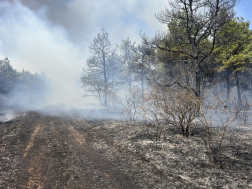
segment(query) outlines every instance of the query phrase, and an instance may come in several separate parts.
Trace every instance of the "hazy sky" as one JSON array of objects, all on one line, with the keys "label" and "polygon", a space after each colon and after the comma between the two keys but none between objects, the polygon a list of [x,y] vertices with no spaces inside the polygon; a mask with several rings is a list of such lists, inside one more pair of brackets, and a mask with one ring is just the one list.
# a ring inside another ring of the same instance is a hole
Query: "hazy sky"
[{"label": "hazy sky", "polygon": [[[9,58],[13,67],[18,70],[25,69],[35,72],[45,71],[52,80],[57,88],[55,96],[61,96],[63,99],[57,98],[58,101],[66,101],[77,102],[83,92],[79,89],[78,82],[83,67],[89,55],[88,47],[90,42],[97,33],[103,28],[107,31],[113,44],[118,44],[124,39],[128,37],[133,41],[140,42],[139,32],[142,30],[153,36],[156,31],[167,29],[165,25],[159,23],[155,18],[155,14],[169,5],[166,0],[126,0],[122,1],[112,0],[22,0],[0,0],[0,59]],[[251,0],[242,0],[236,8],[237,16],[242,16],[246,20],[250,20],[252,16],[251,10],[252,4]]]}]

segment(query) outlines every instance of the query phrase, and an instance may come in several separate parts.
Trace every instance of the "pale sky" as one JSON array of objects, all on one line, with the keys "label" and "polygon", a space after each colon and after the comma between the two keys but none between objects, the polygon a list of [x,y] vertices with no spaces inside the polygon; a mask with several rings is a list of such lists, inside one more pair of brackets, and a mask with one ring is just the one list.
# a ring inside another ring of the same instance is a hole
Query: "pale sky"
[{"label": "pale sky", "polygon": [[[133,41],[140,42],[139,34],[141,30],[153,37],[156,31],[166,30],[166,26],[158,22],[154,16],[168,5],[168,0],[126,0],[122,1],[114,0],[32,0],[0,0],[0,59],[9,58],[13,67],[19,70],[25,69],[33,72],[38,72],[45,71],[48,77],[52,79],[55,85],[55,96],[59,102],[78,102],[83,93],[78,84],[81,73],[87,59],[90,55],[88,48],[91,41],[96,35],[103,28],[108,32],[111,40],[114,45],[119,44],[128,37]],[[252,5],[252,0],[242,0],[236,8],[237,16],[241,16],[250,21],[252,15],[251,11]]]}]

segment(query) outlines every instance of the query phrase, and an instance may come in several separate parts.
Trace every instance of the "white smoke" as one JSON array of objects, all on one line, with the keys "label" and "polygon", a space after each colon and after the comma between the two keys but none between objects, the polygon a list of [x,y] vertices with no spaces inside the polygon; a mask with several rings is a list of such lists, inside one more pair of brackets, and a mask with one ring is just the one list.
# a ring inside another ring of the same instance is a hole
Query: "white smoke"
[{"label": "white smoke", "polygon": [[81,97],[82,96],[82,92],[78,84],[79,78],[86,59],[85,55],[87,51],[86,49],[82,49],[69,40],[64,28],[53,24],[46,19],[46,9],[44,8],[39,10],[36,14],[26,7],[17,2],[13,4],[6,2],[0,2],[0,9],[1,14],[0,19],[0,57],[9,57],[12,66],[19,70],[25,69],[34,73],[37,72],[45,71],[51,81],[52,91],[51,97],[49,103],[65,103],[74,106],[78,104],[85,103]]}]

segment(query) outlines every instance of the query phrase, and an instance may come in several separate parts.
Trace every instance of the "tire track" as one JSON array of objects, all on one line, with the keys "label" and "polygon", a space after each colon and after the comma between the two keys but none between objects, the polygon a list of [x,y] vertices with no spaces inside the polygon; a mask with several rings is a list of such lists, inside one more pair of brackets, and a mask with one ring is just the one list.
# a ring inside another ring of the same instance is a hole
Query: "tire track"
[{"label": "tire track", "polygon": [[[70,136],[69,137],[71,140],[76,146],[89,160],[91,165],[90,164],[90,169],[92,168],[96,175],[95,176],[99,176],[99,181],[97,184],[101,186],[96,188],[106,188],[125,189],[132,188],[136,189],[141,187],[136,185],[134,180],[125,175],[125,173],[117,169],[117,165],[113,163],[114,159],[108,159],[108,157],[102,153],[93,148],[91,144],[91,138],[95,137],[96,133],[89,133],[87,130],[87,133],[79,132],[78,130],[74,129],[74,125],[78,127],[84,122],[76,124],[72,122],[74,120],[69,120],[67,124],[68,131],[70,132]],[[113,157],[115,158],[119,158],[120,160],[120,157]]]},{"label": "tire track", "polygon": [[[43,170],[44,165],[42,159],[46,157],[45,156],[46,148],[40,144],[40,138],[41,140],[43,134],[44,126],[41,122],[43,121],[41,120],[37,125],[34,130],[26,147],[25,152],[23,156],[23,158],[29,158],[27,172],[29,176],[25,186],[21,186],[24,188],[31,189],[35,188],[39,189],[43,189],[44,188],[44,184],[47,178],[46,177]],[[35,152],[40,152],[38,153]]]},{"label": "tire track", "polygon": [[34,130],[32,134],[25,150],[25,153],[23,154],[23,158],[26,158],[27,155],[29,150],[33,147],[35,138],[38,134],[39,132],[41,135],[41,131],[42,132],[44,127],[41,126],[41,123],[38,123],[38,124]]},{"label": "tire track", "polygon": [[73,126],[69,127],[68,129],[76,141],[81,145],[85,144],[86,143],[85,138],[83,133],[83,135],[77,132],[73,127]]},{"label": "tire track", "polygon": [[46,175],[43,174],[43,170],[42,169],[43,165],[41,161],[41,158],[43,158],[45,153],[45,149],[43,146],[42,149],[38,156],[33,157],[33,158],[30,162],[30,166],[28,168],[28,172],[30,176],[29,177],[26,185],[25,188],[30,189],[36,188],[39,189],[43,189],[46,181],[47,180]]}]

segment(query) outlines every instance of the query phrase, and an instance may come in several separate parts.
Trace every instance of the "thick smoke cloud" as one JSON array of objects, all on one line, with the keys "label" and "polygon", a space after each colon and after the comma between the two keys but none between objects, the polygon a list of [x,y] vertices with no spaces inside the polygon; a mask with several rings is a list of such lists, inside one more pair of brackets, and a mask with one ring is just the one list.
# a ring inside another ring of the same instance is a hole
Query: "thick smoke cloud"
[{"label": "thick smoke cloud", "polygon": [[0,37],[1,35],[0,45],[1,57],[9,57],[12,66],[19,70],[26,69],[32,72],[38,72],[45,71],[52,83],[53,93],[51,101],[55,103],[68,103],[74,105],[74,103],[81,100],[81,90],[77,84],[81,70],[85,62],[85,54],[80,52],[80,50],[86,51],[86,49],[81,49],[68,39],[65,29],[60,26],[54,24],[47,19],[46,14],[46,9],[44,8],[40,9],[36,14],[26,7],[19,3],[12,4],[5,2],[0,4],[0,10],[1,14],[0,19],[0,23],[2,26],[0,29]]},{"label": "thick smoke cloud", "polygon": [[[84,43],[90,40],[91,37],[103,28],[113,37],[112,41],[117,43],[130,36],[135,41],[139,40],[139,31],[141,30],[148,31],[152,33],[157,30],[166,28],[165,26],[157,22],[154,15],[167,5],[167,1],[151,0],[142,1],[138,0],[114,1],[116,0],[95,0],[91,1],[87,0],[38,0],[34,1],[26,0],[21,0],[22,5],[29,8],[31,10],[36,13],[42,9],[46,9],[46,17],[55,25],[63,26],[72,40],[77,43]],[[8,1],[13,2],[13,0]]]},{"label": "thick smoke cloud", "polygon": [[154,31],[158,29],[154,15],[155,11],[151,14],[151,9],[156,10],[160,9],[160,3],[153,6],[154,1],[146,1],[144,4],[139,1],[121,1],[117,2],[110,0],[101,1],[65,0],[54,0],[56,1],[42,0],[32,1],[28,0],[14,1],[0,1],[0,59],[8,57],[13,68],[19,70],[25,69],[34,73],[37,72],[45,71],[52,83],[53,92],[49,103],[67,104],[76,107],[95,104],[94,99],[82,99],[83,92],[80,88],[79,78],[86,61],[90,54],[88,48],[90,42],[97,33],[103,28],[109,33],[111,41],[115,44],[119,44],[124,39],[129,37],[133,40],[140,42],[139,35],[140,29],[144,30],[149,27],[155,27]]}]

